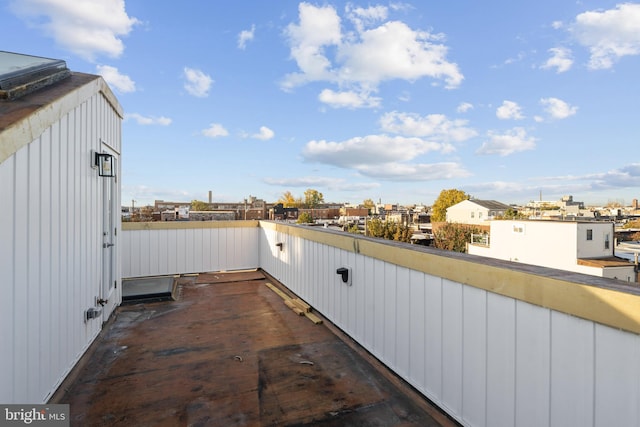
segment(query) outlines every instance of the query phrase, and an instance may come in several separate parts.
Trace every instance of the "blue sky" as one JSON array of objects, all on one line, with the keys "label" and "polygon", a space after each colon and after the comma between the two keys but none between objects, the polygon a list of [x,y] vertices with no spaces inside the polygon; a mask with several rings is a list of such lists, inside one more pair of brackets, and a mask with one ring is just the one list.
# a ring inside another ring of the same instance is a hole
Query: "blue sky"
[{"label": "blue sky", "polygon": [[0,2],[2,50],[67,60],[71,70],[103,75],[123,106],[122,204],[146,204],[158,199],[177,201],[205,200],[210,189],[215,201],[239,201],[251,195],[274,202],[287,190],[300,197],[308,187],[322,191],[326,201],[359,203],[368,198],[385,203],[432,204],[442,189],[458,188],[477,198],[522,204],[532,200],[556,200],[565,194],[590,204],[629,203],[640,194],[640,3],[618,3],[606,0],[564,1],[349,2],[250,1],[22,0]]}]

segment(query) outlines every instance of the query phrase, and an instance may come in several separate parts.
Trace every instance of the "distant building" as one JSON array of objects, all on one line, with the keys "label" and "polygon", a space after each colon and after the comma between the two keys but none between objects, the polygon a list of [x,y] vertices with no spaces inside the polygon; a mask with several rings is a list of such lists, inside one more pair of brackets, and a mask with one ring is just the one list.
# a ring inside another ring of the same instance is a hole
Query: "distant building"
[{"label": "distant building", "polygon": [[512,208],[510,206],[493,200],[485,200],[469,199],[458,203],[448,208],[446,212],[446,221],[456,223],[482,225],[486,225],[486,221],[491,220],[495,218],[504,216],[507,210]]},{"label": "distant building", "polygon": [[357,207],[343,207],[340,211],[340,216],[351,217],[367,217],[369,214],[369,209],[367,208]]},{"label": "distant building", "polygon": [[[268,215],[267,203],[263,200],[250,195],[248,198],[240,202],[212,202],[214,201],[205,202],[208,208],[200,212],[213,212],[218,213],[215,218],[231,218],[228,220],[252,220],[267,219]],[[190,220],[190,214],[191,202],[174,202],[159,200],[154,201],[154,210],[161,213],[161,217],[163,221],[174,220]],[[201,220],[202,216],[197,214],[197,220]],[[229,212],[233,212],[233,218],[230,217]],[[170,216],[173,211],[173,218]]]},{"label": "distant building", "polygon": [[189,211],[189,221],[231,221],[236,220],[236,212],[232,211],[223,211],[220,210],[216,211]]},{"label": "distant building", "polygon": [[614,227],[612,222],[543,221],[537,220],[499,220],[490,222],[490,231],[488,237],[478,244],[470,243],[467,253],[493,258],[587,274],[632,282],[637,281],[634,265],[624,259],[615,256]]},{"label": "distant building", "polygon": [[285,208],[282,203],[277,203],[270,209],[269,214],[269,220],[297,220],[299,215],[298,208],[293,207]]},{"label": "distant building", "polygon": [[298,208],[299,214],[308,213],[314,219],[337,219],[340,215],[340,208],[332,207],[321,207],[317,208],[312,208],[314,209],[306,208]]}]

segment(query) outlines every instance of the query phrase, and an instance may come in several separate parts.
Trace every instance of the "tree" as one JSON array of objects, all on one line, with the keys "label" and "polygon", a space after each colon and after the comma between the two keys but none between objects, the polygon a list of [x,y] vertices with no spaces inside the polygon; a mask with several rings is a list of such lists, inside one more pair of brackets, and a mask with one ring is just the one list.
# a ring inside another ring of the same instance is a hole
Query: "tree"
[{"label": "tree", "polygon": [[529,217],[528,216],[522,213],[517,211],[518,210],[511,207],[505,211],[505,212],[503,216],[498,216],[494,219],[501,220],[513,220],[526,219]]},{"label": "tree", "polygon": [[455,189],[449,189],[447,190],[442,190],[432,207],[432,216],[431,218],[432,222],[441,222],[446,221],[446,209],[462,201],[470,199],[470,196],[463,191]]},{"label": "tree", "polygon": [[304,212],[300,214],[297,221],[298,224],[309,223],[314,223],[314,220],[310,213],[306,212]]},{"label": "tree", "polygon": [[640,220],[632,220],[623,225],[624,230],[625,229],[632,228],[640,228]]},{"label": "tree", "polygon": [[383,238],[388,240],[392,240],[404,242],[409,242],[412,234],[410,227],[398,223],[394,221],[382,220],[378,218],[375,218],[367,221],[367,235],[372,237]]},{"label": "tree", "polygon": [[482,231],[477,227],[472,225],[455,223],[446,223],[434,230],[434,246],[435,248],[459,252],[465,253],[467,248],[467,244],[471,239],[471,234],[478,234]]},{"label": "tree", "polygon": [[365,199],[362,205],[369,210],[369,214],[371,214],[374,212],[375,208],[375,202],[371,199]]},{"label": "tree", "polygon": [[322,203],[324,203],[324,198],[322,193],[314,189],[308,189],[304,192],[305,198],[305,204],[307,208],[313,209]]},{"label": "tree", "polygon": [[209,210],[209,204],[203,201],[196,200],[192,200],[191,205],[191,210],[194,211],[205,211]]},{"label": "tree", "polygon": [[299,207],[300,207],[302,203],[301,204],[301,199],[296,199],[290,191],[286,191],[280,198],[277,203],[282,203],[284,208]]}]

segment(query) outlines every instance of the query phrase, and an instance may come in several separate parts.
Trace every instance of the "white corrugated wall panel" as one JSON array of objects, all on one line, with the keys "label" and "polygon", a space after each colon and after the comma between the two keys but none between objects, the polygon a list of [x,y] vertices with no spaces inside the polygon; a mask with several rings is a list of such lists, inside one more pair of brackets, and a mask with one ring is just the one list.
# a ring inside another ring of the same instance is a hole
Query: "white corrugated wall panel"
[{"label": "white corrugated wall panel", "polygon": [[595,426],[605,426],[640,425],[640,337],[631,341],[627,333],[609,327],[595,324],[595,381],[597,385],[595,396]]},{"label": "white corrugated wall panel", "polygon": [[382,267],[384,271],[382,284],[383,290],[383,310],[381,318],[382,327],[384,331],[382,351],[383,359],[388,365],[396,366],[396,344],[397,322],[397,305],[396,303],[397,295],[396,291],[397,287],[397,274],[398,267],[388,263],[383,263]]},{"label": "white corrugated wall panel", "polygon": [[551,367],[550,371],[551,387],[550,395],[551,409],[551,426],[558,427],[571,425],[588,426],[593,425],[594,399],[594,344],[594,324],[562,313],[552,312],[551,317]]},{"label": "white corrugated wall panel", "polygon": [[435,401],[441,402],[443,390],[442,361],[444,351],[443,346],[443,279],[434,276],[425,275],[425,357],[425,382],[423,389],[427,396]]},{"label": "white corrugated wall panel", "polygon": [[212,271],[257,268],[259,261],[259,254],[255,244],[258,239],[258,227],[231,227],[229,228],[164,229],[138,230],[124,230],[121,234],[123,257],[122,276],[128,278],[149,276],[194,273]]},{"label": "white corrugated wall panel", "polygon": [[384,319],[385,309],[385,295],[384,290],[385,268],[385,263],[379,260],[374,260],[374,266],[373,270],[374,274],[373,281],[373,289],[374,299],[373,304],[374,308],[372,314],[373,317],[374,337],[373,345],[371,349],[372,353],[385,362],[383,350],[384,349],[385,329]]},{"label": "white corrugated wall panel", "polygon": [[516,329],[516,380],[515,403],[516,425],[526,427],[541,427],[549,425],[550,418],[550,389],[551,323],[551,310],[524,302],[518,301],[516,307],[517,312]]},{"label": "white corrugated wall panel", "polygon": [[411,309],[411,293],[410,270],[403,267],[398,267],[396,273],[396,298],[395,303],[396,307],[395,314],[395,354],[394,356],[398,374],[405,378],[409,377],[410,371],[410,346],[412,319],[414,313]]},{"label": "white corrugated wall panel", "polygon": [[516,321],[515,310],[515,300],[497,294],[487,293],[487,402],[486,417],[488,426],[513,426],[515,421],[515,325]]},{"label": "white corrugated wall panel", "polygon": [[462,418],[472,426],[486,426],[487,356],[487,291],[470,287],[463,287],[463,338],[462,395]]},{"label": "white corrugated wall panel", "polygon": [[8,369],[14,366],[14,349],[9,343],[15,345],[14,337],[16,314],[15,296],[16,290],[14,286],[16,273],[14,259],[16,254],[14,249],[16,217],[15,210],[7,208],[13,203],[15,184],[15,156],[0,164],[0,201],[8,203],[0,211],[0,242],[4,242],[0,246],[0,270],[2,274],[2,281],[11,285],[3,287],[3,295],[0,299],[0,331],[5,342],[0,348],[0,366],[4,367],[0,371],[0,384],[5,384],[11,386],[0,387],[0,402],[14,402],[14,369]]},{"label": "white corrugated wall panel", "polygon": [[408,307],[410,314],[409,323],[410,321],[408,338],[409,342],[408,355],[409,359],[408,374],[408,379],[410,383],[423,392],[424,388],[426,372],[425,368],[426,362],[426,298],[425,275],[420,272],[410,270],[409,285],[409,302]]},{"label": "white corrugated wall panel", "polygon": [[463,306],[462,301],[463,285],[443,279],[442,298],[442,387],[441,402],[447,409],[458,416],[462,413],[462,365],[463,343]]},{"label": "white corrugated wall panel", "polygon": [[[14,328],[11,332],[13,336],[14,362],[13,368],[14,374],[13,382],[14,392],[14,402],[26,402],[30,401],[29,364],[29,353],[28,343],[30,330],[28,324],[29,288],[29,221],[27,213],[28,209],[29,173],[29,147],[26,147],[15,153],[15,190],[14,199],[15,230],[13,242],[14,250],[14,305],[15,309]],[[38,375],[38,371],[32,371],[32,375]]]}]

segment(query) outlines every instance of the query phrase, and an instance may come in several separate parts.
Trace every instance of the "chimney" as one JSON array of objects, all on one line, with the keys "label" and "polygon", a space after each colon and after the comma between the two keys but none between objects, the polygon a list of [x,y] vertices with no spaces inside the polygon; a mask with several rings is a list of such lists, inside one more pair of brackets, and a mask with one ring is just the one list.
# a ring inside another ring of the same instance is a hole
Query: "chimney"
[{"label": "chimney", "polygon": [[212,202],[212,192],[213,191],[209,190],[208,195],[208,203],[211,204]]}]

